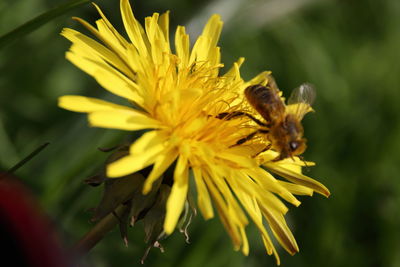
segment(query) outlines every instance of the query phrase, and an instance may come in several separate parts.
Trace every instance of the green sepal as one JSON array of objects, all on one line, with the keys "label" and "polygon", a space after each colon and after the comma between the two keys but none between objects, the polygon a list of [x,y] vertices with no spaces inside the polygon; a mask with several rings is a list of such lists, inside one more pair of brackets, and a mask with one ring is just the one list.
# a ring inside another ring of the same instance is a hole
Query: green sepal
[{"label": "green sepal", "polygon": [[151,207],[155,205],[156,199],[158,195],[160,187],[162,181],[162,177],[153,183],[152,188],[152,189],[148,194],[144,195],[140,192],[139,192],[132,197],[131,202],[130,214],[129,215],[131,219],[130,224],[132,226],[139,220],[145,216],[146,216],[146,211],[150,209]]},{"label": "green sepal", "polygon": [[141,194],[141,192],[145,178],[139,173],[135,173],[121,178],[112,178],[107,179],[105,183],[103,196],[99,204],[95,210],[94,216],[92,217],[92,221],[96,221],[103,218],[114,210],[117,206],[126,202],[130,200],[134,195]]},{"label": "green sepal", "polygon": [[154,204],[151,208],[146,214],[143,221],[144,223],[145,238],[145,242],[149,244],[141,260],[142,265],[143,264],[148,255],[149,252],[152,247],[158,247],[163,253],[164,249],[159,242],[159,240],[164,239],[166,235],[163,229],[163,225],[165,217],[166,209],[166,202],[169,196],[171,189],[169,185],[161,184],[157,198],[156,202]]}]

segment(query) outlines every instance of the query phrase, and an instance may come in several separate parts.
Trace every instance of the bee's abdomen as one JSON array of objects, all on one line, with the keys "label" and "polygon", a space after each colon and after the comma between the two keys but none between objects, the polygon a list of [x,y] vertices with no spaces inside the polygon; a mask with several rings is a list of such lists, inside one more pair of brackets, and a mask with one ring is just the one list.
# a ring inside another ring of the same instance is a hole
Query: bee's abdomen
[{"label": "bee's abdomen", "polygon": [[283,103],[278,94],[278,91],[272,90],[271,88],[261,85],[253,85],[245,88],[245,95],[247,100],[260,115],[266,120],[270,122],[283,115],[285,108]]},{"label": "bee's abdomen", "polygon": [[245,94],[249,102],[255,102],[253,101],[264,102],[268,102],[273,98],[273,94],[271,90],[268,88],[264,86],[260,85],[254,85],[247,87],[245,90]]}]

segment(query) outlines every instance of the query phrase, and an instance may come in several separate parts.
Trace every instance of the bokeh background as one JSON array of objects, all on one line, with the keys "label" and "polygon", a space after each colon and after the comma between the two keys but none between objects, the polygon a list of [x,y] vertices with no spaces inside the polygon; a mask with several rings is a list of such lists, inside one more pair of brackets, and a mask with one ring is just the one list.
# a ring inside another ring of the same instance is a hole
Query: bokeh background
[{"label": "bokeh background", "polygon": [[[304,156],[318,164],[306,173],[327,185],[333,195],[328,199],[318,196],[301,198],[302,204],[299,208],[292,207],[287,217],[300,247],[300,253],[292,257],[279,248],[283,266],[400,266],[400,114],[400,0],[234,0],[194,1],[176,0],[166,1],[156,0],[142,1],[133,1],[135,16],[141,20],[155,11],[171,10],[171,30],[177,25],[186,25],[193,41],[211,13],[220,13],[225,23],[220,43],[224,64],[229,67],[240,55],[247,59],[242,68],[243,77],[247,79],[264,70],[272,70],[281,89],[288,95],[293,88],[306,81],[314,84],[317,89],[316,113],[306,116],[304,121],[309,147]],[[103,188],[93,188],[83,184],[83,180],[98,170],[107,156],[96,148],[111,146],[125,136],[126,132],[89,128],[85,116],[62,110],[57,107],[57,98],[65,93],[111,98],[94,80],[65,60],[64,55],[70,44],[58,34],[64,26],[86,31],[69,17],[78,15],[91,22],[98,18],[94,8],[87,5],[69,12],[0,50],[0,169],[6,170],[41,144],[47,142],[52,144],[16,173],[33,192],[58,229],[66,245],[70,246],[91,228],[89,209],[96,206]],[[190,227],[191,244],[185,244],[183,235],[176,233],[162,243],[167,250],[162,254],[157,248],[151,251],[144,266],[275,266],[275,260],[266,254],[255,228],[250,225],[250,255],[246,257],[232,250],[231,242],[217,218],[207,221],[199,215]],[[83,261],[90,266],[136,266],[144,251],[142,227],[139,223],[130,233],[130,246],[125,249],[117,229],[109,234]],[[63,1],[57,0],[34,0],[24,1],[0,0],[0,36]],[[122,32],[118,0],[97,0],[115,26]]]}]

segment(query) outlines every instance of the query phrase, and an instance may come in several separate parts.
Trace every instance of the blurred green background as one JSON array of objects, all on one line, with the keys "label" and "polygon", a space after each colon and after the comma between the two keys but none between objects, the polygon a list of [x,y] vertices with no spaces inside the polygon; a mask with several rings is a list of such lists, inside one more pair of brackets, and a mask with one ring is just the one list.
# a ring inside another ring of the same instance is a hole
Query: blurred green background
[{"label": "blurred green background", "polygon": [[[292,207],[287,218],[300,247],[300,253],[292,257],[279,248],[283,266],[400,266],[400,179],[399,175],[400,135],[399,111],[400,95],[400,0],[257,0],[173,1],[150,0],[146,1],[133,1],[135,16],[141,20],[155,11],[171,10],[171,26],[172,32],[178,24],[187,26],[193,41],[211,13],[220,13],[225,23],[220,43],[224,65],[229,66],[240,56],[247,58],[241,72],[246,80],[264,70],[272,70],[281,89],[288,95],[293,88],[306,81],[314,84],[317,89],[316,113],[307,116],[304,122],[309,145],[304,157],[318,163],[305,174],[317,179],[330,188],[332,194],[329,200],[319,196],[301,198],[302,204],[299,208]],[[30,187],[58,228],[67,245],[71,245],[90,229],[88,209],[94,207],[100,198],[102,189],[85,186],[82,181],[98,170],[107,155],[96,150],[98,146],[107,147],[116,143],[127,133],[87,127],[86,116],[62,110],[57,107],[57,97],[66,94],[77,94],[107,98],[111,98],[94,80],[65,60],[64,55],[70,44],[58,34],[64,26],[85,31],[69,17],[79,16],[93,23],[99,17],[92,6],[86,5],[61,16],[35,31],[0,50],[0,169],[5,170],[43,143],[52,142],[49,147],[16,173]],[[217,218],[206,222],[200,215],[190,227],[191,245],[185,244],[183,235],[176,233],[162,243],[167,251],[163,254],[154,248],[144,266],[275,266],[275,259],[266,255],[256,230],[250,225],[250,255],[246,257],[232,250],[231,242]],[[116,230],[109,234],[87,257],[85,262],[91,266],[137,266],[145,248],[141,224],[130,230],[130,248],[125,248]],[[58,0],[0,0],[0,36],[62,2]],[[97,2],[115,26],[122,32],[118,0],[98,0]]]}]

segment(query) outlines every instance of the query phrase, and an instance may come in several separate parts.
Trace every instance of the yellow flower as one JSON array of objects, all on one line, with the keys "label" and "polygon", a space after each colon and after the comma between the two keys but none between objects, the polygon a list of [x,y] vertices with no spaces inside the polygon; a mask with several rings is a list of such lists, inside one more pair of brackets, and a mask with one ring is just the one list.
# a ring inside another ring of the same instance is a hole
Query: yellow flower
[{"label": "yellow flower", "polygon": [[[214,207],[232,240],[235,250],[241,249],[247,256],[249,249],[245,229],[249,217],[259,229],[268,254],[275,254],[279,265],[279,258],[265,226],[266,221],[272,233],[283,247],[291,254],[298,252],[298,246],[284,218],[288,208],[282,203],[281,198],[296,206],[300,204],[294,195],[311,195],[315,191],[328,197],[329,191],[322,184],[301,174],[302,161],[297,158],[274,162],[277,152],[270,150],[254,157],[265,145],[266,141],[257,139],[240,146],[231,146],[252,131],[253,122],[247,119],[222,120],[215,117],[221,113],[248,109],[243,93],[246,87],[253,84],[267,84],[267,71],[246,82],[241,79],[239,68],[244,59],[239,59],[226,74],[220,76],[220,49],[217,44],[223,24],[218,15],[213,15],[192,48],[184,27],[178,25],[174,39],[175,53],[171,49],[169,34],[169,12],[160,15],[156,13],[146,18],[144,27],[135,19],[128,0],[121,0],[122,18],[129,40],[122,37],[107,19],[99,8],[95,5],[102,18],[96,21],[97,29],[83,20],[75,18],[102,42],[96,41],[72,29],[64,29],[61,34],[73,43],[66,57],[75,65],[95,78],[102,87],[114,94],[128,100],[130,104],[125,106],[83,96],[62,96],[59,100],[59,106],[72,111],[87,113],[91,126],[132,131],[149,129],[130,146],[129,155],[107,165],[107,176],[111,178],[124,176],[139,171],[148,166],[153,166],[143,186],[144,195],[150,191],[154,182],[161,177],[169,167],[174,166],[172,189],[166,204],[165,233],[172,234],[181,215],[187,196],[190,179],[194,180],[197,192],[197,205],[205,219],[214,218]],[[286,178],[289,182],[276,179],[267,170]]]}]

